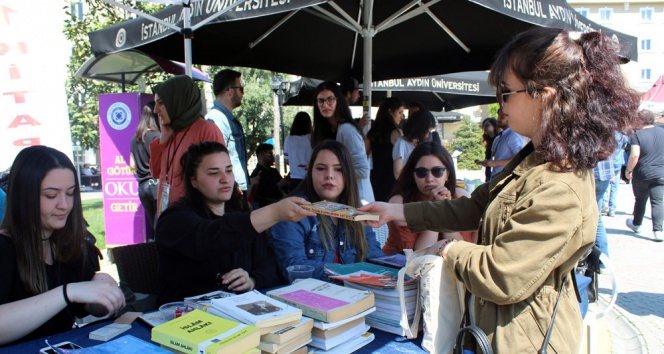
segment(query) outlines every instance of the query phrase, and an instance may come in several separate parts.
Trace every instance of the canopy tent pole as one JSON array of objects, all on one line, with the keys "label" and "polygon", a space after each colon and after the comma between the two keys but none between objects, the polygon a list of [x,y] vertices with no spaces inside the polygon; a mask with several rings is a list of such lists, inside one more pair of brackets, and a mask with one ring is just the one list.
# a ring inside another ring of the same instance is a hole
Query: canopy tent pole
[{"label": "canopy tent pole", "polygon": [[245,1],[246,0],[237,0],[227,7],[222,9],[213,15],[202,21],[192,28],[191,25],[191,9],[190,5],[192,0],[182,0],[182,4],[184,12],[183,29],[163,20],[141,11],[117,2],[114,0],[102,0],[108,3],[144,18],[158,23],[183,34],[184,38],[185,74],[193,78],[192,69],[193,60],[192,57],[191,39],[193,38],[193,32],[199,28],[229,11]]},{"label": "canopy tent pole", "polygon": [[375,32],[373,25],[373,0],[364,0],[363,5],[363,14],[364,24],[362,29],[362,33],[364,45],[363,50],[363,83],[365,83],[363,87],[363,105],[364,109],[369,108],[369,112],[363,112],[366,114],[371,115],[370,109],[371,105],[372,62],[373,43],[373,39]]}]

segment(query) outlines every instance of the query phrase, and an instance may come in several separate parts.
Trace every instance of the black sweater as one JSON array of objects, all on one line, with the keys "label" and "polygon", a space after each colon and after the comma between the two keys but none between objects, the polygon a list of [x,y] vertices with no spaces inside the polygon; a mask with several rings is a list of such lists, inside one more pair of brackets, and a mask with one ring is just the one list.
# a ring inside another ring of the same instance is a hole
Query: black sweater
[{"label": "black sweater", "polygon": [[278,272],[275,255],[267,243],[267,234],[256,232],[250,221],[250,212],[227,213],[222,217],[216,216],[208,217],[189,206],[180,204],[168,208],[159,218],[156,230],[156,239],[159,257],[159,281],[161,289],[156,305],[174,301],[182,301],[184,297],[198,295],[219,289],[216,276],[224,274],[236,268],[243,268],[255,281],[255,288],[259,290],[276,286],[285,283]]}]

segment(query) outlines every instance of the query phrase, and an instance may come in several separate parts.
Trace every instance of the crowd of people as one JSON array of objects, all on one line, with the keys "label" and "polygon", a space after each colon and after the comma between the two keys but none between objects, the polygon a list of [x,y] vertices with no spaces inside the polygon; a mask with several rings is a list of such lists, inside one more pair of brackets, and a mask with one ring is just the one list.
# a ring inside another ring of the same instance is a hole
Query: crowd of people
[{"label": "crowd of people", "polygon": [[[560,352],[577,352],[581,338],[581,315],[570,273],[593,243],[602,242],[600,213],[607,190],[615,198],[609,184],[621,175],[614,161],[630,140],[625,175],[632,183],[636,201],[628,227],[640,233],[646,201],[651,200],[655,240],[662,241],[664,176],[663,129],[653,127],[652,115],[637,112],[639,97],[623,80],[614,42],[598,32],[582,33],[539,27],[520,34],[499,52],[488,76],[500,103],[499,115],[481,122],[486,158],[475,162],[487,169],[487,182],[470,193],[458,186],[453,158],[433,132],[436,123],[432,114],[415,102],[407,104],[393,96],[379,106],[375,121],[353,117],[349,108],[359,97],[356,81],[321,83],[314,92],[313,118],[303,111],[296,115],[283,151],[291,175],[283,177],[275,167],[273,146],[264,142],[256,150],[258,164],[251,175],[247,169],[247,146],[241,122],[231,112],[242,104],[244,89],[240,72],[224,69],[213,77],[215,103],[204,117],[202,94],[190,77],[177,75],[154,88],[154,107],[147,106],[131,143],[131,166],[137,173],[140,198],[159,254],[159,285],[155,306],[219,289],[235,292],[265,289],[286,284],[288,265],[313,265],[315,278],[327,280],[326,263],[355,263],[371,258],[415,248],[443,257],[447,268],[473,297],[473,320],[487,335],[496,352],[534,352],[543,341],[559,291],[563,294],[549,343]],[[99,272],[97,250],[86,236],[76,169],[65,155],[46,146],[27,147],[17,156],[11,170],[4,219],[0,225],[0,283],[8,285],[0,289],[0,345],[36,338],[71,329],[75,316],[113,314],[125,307],[125,297],[111,277]],[[324,200],[341,203],[380,215],[380,220],[361,223],[310,212],[300,206]],[[383,247],[376,239],[375,228],[386,224],[390,234]]]}]

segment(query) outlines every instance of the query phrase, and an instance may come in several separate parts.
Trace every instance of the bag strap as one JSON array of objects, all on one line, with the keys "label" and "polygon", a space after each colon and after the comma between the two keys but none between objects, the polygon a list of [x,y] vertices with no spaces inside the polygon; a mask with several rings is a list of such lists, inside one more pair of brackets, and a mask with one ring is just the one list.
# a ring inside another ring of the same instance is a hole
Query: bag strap
[{"label": "bag strap", "polygon": [[412,339],[417,338],[419,330],[419,325],[421,314],[421,298],[420,293],[421,291],[418,284],[417,302],[415,312],[412,324],[408,322],[407,309],[405,302],[404,278],[406,271],[406,267],[404,267],[399,270],[397,278],[397,290],[399,295],[400,307],[401,308],[400,325],[408,339]]},{"label": "bag strap", "polygon": [[538,354],[547,354],[548,349],[548,345],[553,328],[559,304],[562,297],[565,285],[568,275],[566,275],[562,283],[559,293],[552,315],[550,324],[548,328],[541,348],[539,349]]},{"label": "bag strap", "polygon": [[478,327],[474,325],[470,325],[460,329],[456,337],[454,353],[457,354],[463,354],[463,344],[464,338],[466,333],[471,334],[474,338],[478,348],[480,349],[483,354],[493,354],[493,350],[486,334]]}]

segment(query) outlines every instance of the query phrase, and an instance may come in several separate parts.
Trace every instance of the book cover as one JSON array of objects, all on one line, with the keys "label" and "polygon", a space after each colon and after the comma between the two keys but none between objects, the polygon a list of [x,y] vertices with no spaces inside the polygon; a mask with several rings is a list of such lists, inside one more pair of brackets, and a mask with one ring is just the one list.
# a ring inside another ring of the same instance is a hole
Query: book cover
[{"label": "book cover", "polygon": [[387,255],[379,257],[371,258],[367,259],[368,262],[376,264],[390,267],[399,269],[405,267],[407,260],[405,255],[400,253],[396,253],[398,254]]},{"label": "book cover", "polygon": [[207,306],[211,306],[212,300],[236,296],[235,293],[226,292],[219,290],[214,291],[196,296],[186,297],[184,299],[185,304],[203,310]]},{"label": "book cover", "polygon": [[282,344],[304,333],[311,332],[313,327],[313,319],[303,316],[297,324],[291,325],[270,331],[271,332],[261,335],[261,342],[269,342],[277,344]]},{"label": "book cover", "polygon": [[[343,275],[335,275],[329,276],[329,278],[346,282],[350,282],[360,284],[382,288],[394,289],[397,285],[397,278],[386,274],[380,274],[363,271],[359,271],[354,273]],[[414,279],[404,280],[404,287],[406,283],[411,284],[415,283]]]},{"label": "book cover", "polygon": [[381,275],[387,275],[392,276],[396,278],[398,275],[398,269],[393,268],[381,265],[364,262],[356,262],[358,263],[342,264],[334,264],[330,263],[325,265],[325,270],[329,273],[333,275],[346,275],[362,271],[373,273]]},{"label": "book cover", "polygon": [[325,282],[317,279],[309,278],[285,287],[273,290],[267,293],[269,296],[301,309],[303,315],[325,322],[335,322],[353,316],[374,306],[374,297],[372,292],[363,291]]},{"label": "book cover", "polygon": [[266,296],[255,290],[238,295],[225,298],[212,300],[212,306],[216,309],[244,323],[260,327],[274,326],[280,324],[300,320],[302,315],[302,310],[296,307],[291,306],[276,299]]},{"label": "book cover", "polygon": [[323,338],[312,336],[310,346],[325,350],[329,350],[333,348],[338,346],[343,343],[361,335],[367,332],[370,327],[363,323],[361,323],[347,330],[334,337],[328,338]]},{"label": "book cover", "polygon": [[208,354],[217,353],[222,351],[233,352],[243,352],[258,346],[260,339],[258,328],[215,316],[196,309],[189,313],[153,328],[151,334],[151,340],[166,347],[189,354],[203,353]]},{"label": "book cover", "polygon": [[68,353],[77,354],[115,354],[119,353],[128,354],[172,354],[172,351],[166,349],[130,335],[125,335],[101,344],[85,348],[71,350],[67,350]]},{"label": "book cover", "polygon": [[261,351],[271,353],[281,353],[288,352],[303,346],[312,341],[311,332],[306,332],[299,335],[284,343],[280,344],[273,343],[269,342],[261,341],[258,347]]},{"label": "book cover", "polygon": [[331,338],[336,336],[347,331],[352,328],[365,323],[365,316],[358,318],[331,329],[325,330],[318,328],[314,327],[312,330],[312,336],[325,339]]},{"label": "book cover", "polygon": [[328,201],[321,201],[306,205],[301,205],[302,208],[312,211],[318,214],[322,214],[354,221],[370,220],[375,221],[379,220],[379,215],[375,214],[360,212],[356,208],[346,205]]},{"label": "book cover", "polygon": [[[360,284],[349,282],[344,282],[344,287],[360,290],[366,291],[370,291],[377,295],[381,295],[386,297],[399,298],[398,292],[396,288],[384,288],[376,287]],[[404,296],[406,298],[418,295],[418,288],[417,284],[412,284],[414,285],[404,286]]]}]

